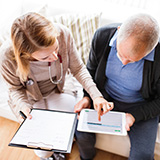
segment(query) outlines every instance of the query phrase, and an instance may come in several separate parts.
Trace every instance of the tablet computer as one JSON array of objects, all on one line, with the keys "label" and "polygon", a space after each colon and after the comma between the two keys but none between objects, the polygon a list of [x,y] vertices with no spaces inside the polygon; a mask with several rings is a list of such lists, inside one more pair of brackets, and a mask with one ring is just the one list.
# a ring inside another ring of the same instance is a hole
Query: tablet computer
[{"label": "tablet computer", "polygon": [[120,135],[124,136],[127,135],[127,132],[125,128],[126,120],[126,118],[125,113],[121,112],[111,111],[108,112],[102,116],[101,117],[101,121],[98,121],[98,114],[96,110],[90,109],[83,109],[80,114],[78,125],[78,126],[77,130],[80,131],[87,132],[98,133],[107,134]]}]

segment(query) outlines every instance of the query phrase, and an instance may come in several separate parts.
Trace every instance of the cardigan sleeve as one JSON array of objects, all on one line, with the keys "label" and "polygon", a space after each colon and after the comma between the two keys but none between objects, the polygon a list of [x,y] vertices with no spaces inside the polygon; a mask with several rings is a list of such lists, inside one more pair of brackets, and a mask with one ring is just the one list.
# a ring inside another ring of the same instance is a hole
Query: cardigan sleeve
[{"label": "cardigan sleeve", "polygon": [[71,34],[71,32],[68,36],[68,40],[70,48],[69,51],[69,68],[70,68],[73,75],[81,84],[86,91],[90,96],[92,99],[92,100],[96,98],[97,97],[102,97],[102,95],[98,89],[97,88],[95,83],[94,83],[92,78],[81,59],[78,54],[74,40]]},{"label": "cardigan sleeve", "polygon": [[[32,106],[29,102],[27,96],[26,91],[24,87],[21,83],[19,78],[16,74],[16,64],[14,60],[12,58],[14,57],[9,57],[13,54],[11,49],[10,51],[10,48],[1,48],[0,52],[1,56],[0,69],[2,76],[4,79],[8,87],[9,97],[9,105],[16,116],[18,119],[19,115],[19,111],[24,107],[27,107],[32,108]],[[7,56],[8,54],[9,56]]]},{"label": "cardigan sleeve", "polygon": [[159,55],[160,49],[160,44],[159,42],[155,49],[155,51],[154,62],[146,61],[144,66],[143,77],[144,78],[141,93],[142,91],[142,95],[146,101],[146,103],[138,108],[132,112],[131,113],[135,118],[136,122],[143,120],[147,120],[153,118],[157,116],[160,116],[160,70],[159,72],[160,64],[160,53]]}]

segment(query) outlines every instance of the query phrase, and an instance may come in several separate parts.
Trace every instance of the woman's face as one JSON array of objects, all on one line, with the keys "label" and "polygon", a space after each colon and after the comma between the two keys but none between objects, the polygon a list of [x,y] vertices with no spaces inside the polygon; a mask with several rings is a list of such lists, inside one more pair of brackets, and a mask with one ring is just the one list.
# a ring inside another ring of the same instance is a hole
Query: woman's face
[{"label": "woman's face", "polygon": [[57,53],[58,55],[59,48],[59,44],[57,38],[55,42],[52,46],[48,47],[47,47],[43,49],[36,51],[31,54],[31,57],[36,60],[46,62],[52,62],[57,60],[58,58]]}]

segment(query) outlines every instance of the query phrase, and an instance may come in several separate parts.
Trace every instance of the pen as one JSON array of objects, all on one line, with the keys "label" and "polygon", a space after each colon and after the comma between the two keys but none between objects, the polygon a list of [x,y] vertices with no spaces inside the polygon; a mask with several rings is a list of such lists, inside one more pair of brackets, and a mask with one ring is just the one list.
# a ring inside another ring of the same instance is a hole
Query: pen
[{"label": "pen", "polygon": [[24,119],[28,118],[27,117],[22,111],[19,111],[19,113],[23,118]]}]

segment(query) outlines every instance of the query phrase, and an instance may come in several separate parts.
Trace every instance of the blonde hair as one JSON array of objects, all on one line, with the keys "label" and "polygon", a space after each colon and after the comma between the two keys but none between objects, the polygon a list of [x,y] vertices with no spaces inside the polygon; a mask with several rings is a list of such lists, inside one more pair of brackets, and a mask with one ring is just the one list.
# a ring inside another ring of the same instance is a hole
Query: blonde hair
[{"label": "blonde hair", "polygon": [[54,44],[56,40],[56,38],[59,34],[50,21],[48,20],[44,17],[39,14],[32,12],[30,12],[16,19],[13,23],[11,29],[11,37],[13,45],[14,53],[14,57],[17,63],[17,71],[19,75],[21,80],[26,81],[29,73],[30,71],[29,61],[32,53],[45,47],[48,47]]},{"label": "blonde hair", "polygon": [[147,14],[141,13],[134,15],[129,18],[123,23],[122,24],[119,30],[117,39],[117,43],[120,43],[128,38],[132,36],[132,37],[136,38],[137,42],[137,46],[135,46],[134,50],[137,50],[141,45],[145,45],[146,49],[146,51],[150,51],[157,45],[159,38],[160,31],[158,23],[153,17]]}]

